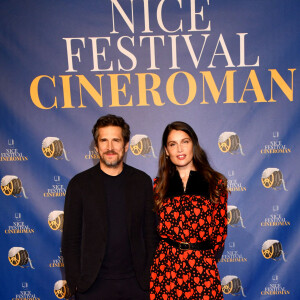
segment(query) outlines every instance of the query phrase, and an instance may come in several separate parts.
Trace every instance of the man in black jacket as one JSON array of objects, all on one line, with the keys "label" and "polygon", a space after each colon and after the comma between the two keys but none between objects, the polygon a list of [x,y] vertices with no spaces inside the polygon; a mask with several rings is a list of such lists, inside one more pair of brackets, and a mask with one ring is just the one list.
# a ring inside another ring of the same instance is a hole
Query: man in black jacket
[{"label": "man in black jacket", "polygon": [[151,178],[143,172],[127,165],[122,161],[129,146],[130,131],[129,126],[122,118],[112,115],[108,115],[98,119],[93,129],[93,134],[97,152],[99,153],[100,163],[93,167],[73,177],[69,183],[66,194],[64,214],[64,226],[62,244],[66,279],[71,293],[76,295],[76,299],[83,300],[119,300],[123,299],[142,300],[149,299],[149,285],[150,269],[156,244],[155,216],[153,212],[153,198]]}]

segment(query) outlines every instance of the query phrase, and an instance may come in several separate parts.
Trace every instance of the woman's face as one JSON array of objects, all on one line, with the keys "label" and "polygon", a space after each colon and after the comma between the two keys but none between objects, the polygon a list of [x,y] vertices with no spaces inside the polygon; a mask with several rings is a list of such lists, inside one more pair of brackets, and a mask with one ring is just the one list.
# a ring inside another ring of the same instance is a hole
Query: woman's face
[{"label": "woman's face", "polygon": [[193,144],[191,139],[189,135],[183,131],[179,130],[172,130],[169,134],[167,140],[167,144],[165,148],[166,153],[171,161],[176,167],[178,170],[185,169],[189,170],[194,169],[193,158]]}]

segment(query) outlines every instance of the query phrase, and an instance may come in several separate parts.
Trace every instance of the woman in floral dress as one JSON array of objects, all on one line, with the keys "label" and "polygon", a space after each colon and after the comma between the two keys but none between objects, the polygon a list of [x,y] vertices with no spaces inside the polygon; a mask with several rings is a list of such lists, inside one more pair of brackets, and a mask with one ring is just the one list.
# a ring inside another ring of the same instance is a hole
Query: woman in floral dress
[{"label": "woman in floral dress", "polygon": [[207,300],[223,298],[219,274],[215,257],[216,253],[223,247],[227,232],[227,182],[225,177],[211,168],[206,155],[199,145],[197,136],[192,128],[184,122],[173,122],[166,127],[163,136],[159,162],[158,176],[155,180],[154,184],[155,206],[159,220],[158,230],[161,240],[158,246],[151,269],[150,288],[150,299],[168,300],[183,299],[200,299]]}]

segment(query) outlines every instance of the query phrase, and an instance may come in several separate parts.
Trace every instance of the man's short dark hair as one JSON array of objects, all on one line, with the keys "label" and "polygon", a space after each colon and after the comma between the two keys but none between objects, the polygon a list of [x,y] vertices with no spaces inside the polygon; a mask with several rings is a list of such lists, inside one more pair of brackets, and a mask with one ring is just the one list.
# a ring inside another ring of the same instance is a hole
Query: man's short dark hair
[{"label": "man's short dark hair", "polygon": [[98,144],[98,139],[99,133],[98,129],[101,128],[109,126],[116,126],[121,128],[122,130],[122,136],[124,141],[124,145],[125,145],[129,142],[130,136],[130,127],[125,121],[122,117],[110,114],[109,114],[99,118],[95,124],[92,130],[92,132],[94,140],[96,147]]}]

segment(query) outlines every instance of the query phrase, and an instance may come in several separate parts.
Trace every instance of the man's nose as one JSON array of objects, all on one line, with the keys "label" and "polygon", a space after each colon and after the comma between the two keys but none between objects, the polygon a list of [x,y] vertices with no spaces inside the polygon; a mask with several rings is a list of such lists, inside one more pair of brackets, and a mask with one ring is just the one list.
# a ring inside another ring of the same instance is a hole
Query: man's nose
[{"label": "man's nose", "polygon": [[112,150],[113,149],[113,145],[112,141],[108,141],[108,145],[107,146],[108,150]]}]

